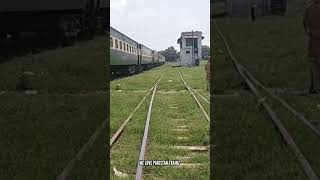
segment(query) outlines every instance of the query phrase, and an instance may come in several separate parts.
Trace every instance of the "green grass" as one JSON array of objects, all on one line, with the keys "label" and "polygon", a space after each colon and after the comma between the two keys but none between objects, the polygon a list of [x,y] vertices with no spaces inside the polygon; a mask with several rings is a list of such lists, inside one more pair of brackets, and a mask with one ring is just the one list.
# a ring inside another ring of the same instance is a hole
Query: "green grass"
[{"label": "green grass", "polygon": [[284,145],[282,140],[271,121],[265,112],[258,108],[256,100],[247,92],[241,91],[240,96],[235,98],[221,99],[216,99],[214,104],[216,144],[215,152],[216,156],[215,159],[216,179],[288,179],[306,179],[303,172],[300,168],[300,166],[296,161],[293,154],[288,147]]},{"label": "green grass", "polygon": [[[106,58],[104,37],[99,37],[90,41],[77,42],[74,46],[58,49],[45,51],[37,54],[16,58],[0,64],[0,91],[6,91],[0,97],[0,122],[1,126],[0,137],[0,179],[49,179],[55,179],[66,165],[75,155],[107,117],[106,69],[105,62]],[[72,178],[89,179],[104,179],[107,167],[106,142],[99,139],[97,143],[103,144],[94,144],[93,148],[85,155],[84,160],[78,161],[72,174]],[[39,90],[37,95],[27,95],[22,91],[16,91],[16,86],[23,70],[34,72],[35,76],[29,76],[27,86],[32,89]],[[90,176],[94,172],[95,176]]]},{"label": "green grass", "polygon": [[[181,150],[172,150],[169,146],[178,145],[191,145],[195,146],[208,145],[209,141],[209,124],[198,107],[188,91],[185,88],[179,76],[178,70],[180,70],[186,80],[193,88],[197,88],[204,96],[209,94],[205,92],[206,84],[205,75],[203,66],[192,68],[173,68],[169,65],[164,65],[141,74],[111,82],[111,87],[115,87],[120,81],[124,91],[117,91],[111,92],[111,130],[116,130],[129,114],[140,100],[146,92],[159,77],[166,69],[166,74],[161,81],[158,87],[154,102],[151,121],[150,125],[148,147],[146,159],[151,160],[176,160],[176,156],[186,156],[190,154],[187,151]],[[111,150],[111,165],[110,170],[112,174],[110,179],[122,179],[114,175],[113,170],[114,166],[119,171],[126,173],[133,179],[136,169],[147,112],[151,95],[149,95],[146,101],[134,115],[132,119],[129,123],[123,135]],[[210,163],[209,160],[209,152],[205,153],[195,154],[193,158],[189,160],[189,163],[203,163],[202,167],[193,168],[189,169],[185,168],[167,167],[144,167],[144,177],[147,179],[161,178],[182,179],[208,179]],[[188,128],[188,132],[178,132],[172,131],[179,125],[184,125]],[[176,136],[189,136],[188,140],[178,140]],[[176,120],[178,118],[185,119],[184,124]],[[206,110],[209,110],[209,105],[205,105]],[[181,163],[188,163],[183,161]]]},{"label": "green grass", "polygon": [[[174,179],[208,179],[210,166],[209,156],[209,152],[203,153],[195,153],[195,155],[191,155],[191,153],[186,150],[172,150],[170,146],[201,146],[209,144],[209,124],[203,116],[201,111],[195,104],[194,100],[190,96],[188,92],[182,94],[168,95],[159,95],[155,100],[152,123],[150,131],[151,131],[146,159],[151,160],[181,160],[181,163],[203,163],[203,167],[191,168],[192,169],[184,168],[160,167],[146,167],[145,172],[147,175],[147,179],[159,178],[164,177]],[[173,130],[182,125],[186,126],[187,132],[178,132]],[[191,159],[187,160],[183,160],[176,158],[179,156],[191,156]],[[182,140],[178,140],[177,137],[187,137],[190,139]],[[184,123],[180,121],[176,119],[185,119]],[[176,109],[172,109],[172,106],[179,107]],[[165,107],[167,108],[160,108]]]},{"label": "green grass", "polygon": [[[227,55],[223,43],[213,27],[211,33],[216,34],[214,41],[214,61],[213,68],[214,94],[222,94],[232,90],[240,92],[240,97],[224,99],[216,99],[214,104],[216,128],[216,142],[218,146],[215,152],[217,156],[216,168],[217,172],[217,179],[306,179],[300,165],[289,148],[285,146],[272,122],[263,109],[257,108],[257,103],[253,95],[243,86],[243,82],[236,71]],[[255,23],[246,18],[225,18],[216,20],[226,37],[234,54],[243,65],[260,81],[270,89],[282,89],[288,91],[306,91],[309,87],[309,71],[310,65],[306,56],[307,44],[307,39],[302,26],[303,1],[296,0],[289,3],[288,16],[280,16],[258,17]],[[319,139],[302,123],[276,102],[270,101],[280,118],[299,146],[311,164],[316,173],[320,176],[319,153],[315,150],[320,148]],[[320,98],[308,96],[296,96],[288,94],[279,94],[318,127],[320,122],[318,118],[320,114],[320,110],[317,106]]]},{"label": "green grass", "polygon": [[[141,107],[136,113],[133,117],[125,131],[118,141],[111,150],[110,163],[110,179],[117,179],[113,172],[114,166],[118,170],[122,172],[126,173],[134,177],[135,173],[136,167],[139,154],[140,148],[141,139],[143,135],[145,120],[147,113],[149,98]],[[110,120],[113,121],[113,119]]]},{"label": "green grass", "polygon": [[[296,142],[303,152],[305,156],[310,163],[314,170],[319,176],[320,172],[320,155],[319,151],[320,145],[319,137],[310,130],[307,126],[294,116],[285,109],[281,107],[277,104],[273,102],[273,106],[276,111],[279,115],[279,118],[281,118],[284,124],[287,128]],[[318,111],[318,118],[320,109],[316,107],[316,105],[311,109]],[[318,122],[311,121],[319,130],[319,126]],[[309,106],[313,107],[312,106],[313,103],[309,103],[312,101],[309,101],[308,106],[306,103],[306,107]],[[311,114],[312,116],[311,112],[306,114]]]},{"label": "green grass", "polygon": [[218,14],[225,13],[227,10],[226,3],[224,2],[215,2],[215,4],[214,2],[212,6],[211,4],[211,14],[216,15],[220,15]]},{"label": "green grass", "polygon": [[106,130],[102,132],[102,136],[99,137],[91,149],[85,154],[83,158],[80,162],[76,164],[73,170],[70,175],[70,179],[84,180],[99,179],[105,179],[109,176],[107,163],[107,148],[109,148],[109,144],[104,135],[108,133]]},{"label": "green grass", "polygon": [[125,78],[114,80],[110,83],[110,90],[116,90],[117,85],[120,84],[120,86],[121,90],[126,91],[145,90],[149,90],[153,85],[160,77],[163,74],[165,66],[166,68],[170,67],[167,65],[166,65],[160,67],[154,68],[153,69],[149,71],[144,71],[146,72],[142,73]]},{"label": "green grass", "polygon": [[82,97],[70,95],[63,96],[59,95],[50,95],[28,96],[18,93],[9,93],[1,96],[0,108],[1,114],[0,120],[2,129],[0,135],[1,142],[0,146],[1,152],[1,179],[23,179],[27,178],[34,179],[55,179],[58,174],[75,155],[89,138],[104,119],[106,115],[105,112],[106,107],[105,100],[105,94],[99,95],[84,96]]},{"label": "green grass", "polygon": [[111,92],[110,97],[112,97],[110,103],[112,105],[112,109],[117,109],[116,111],[114,110],[110,112],[110,119],[112,119],[112,121],[110,121],[110,127],[111,127],[110,131],[110,135],[113,135],[122,124],[127,118],[135,108],[144,96],[145,96],[146,92],[142,92],[136,93],[128,92]]},{"label": "green grass", "polygon": [[6,62],[0,64],[0,89],[10,91],[15,90],[23,71],[30,71],[36,74],[28,77],[28,86],[34,89],[41,91],[53,93],[76,92],[84,92],[89,91],[104,90],[107,88],[106,83],[106,68],[107,70],[106,61],[106,56],[105,37],[99,37],[94,40],[76,43],[76,45],[64,48],[49,50],[36,54],[32,54],[22,57],[18,57]]},{"label": "green grass", "polygon": [[[205,69],[206,61],[203,62],[202,61],[199,67],[191,68],[184,68],[179,71],[182,73],[182,74],[185,81],[196,91],[209,101],[210,101],[209,93],[210,92],[206,90],[207,88],[207,83]],[[209,104],[204,100],[196,93],[194,93],[208,114],[210,117],[210,104]]]}]

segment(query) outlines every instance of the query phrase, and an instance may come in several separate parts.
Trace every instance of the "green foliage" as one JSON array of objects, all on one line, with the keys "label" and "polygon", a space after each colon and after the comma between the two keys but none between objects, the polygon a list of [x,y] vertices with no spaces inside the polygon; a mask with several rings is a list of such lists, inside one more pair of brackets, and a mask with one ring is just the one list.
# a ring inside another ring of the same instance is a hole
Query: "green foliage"
[{"label": "green foliage", "polygon": [[210,47],[206,45],[203,45],[202,48],[202,58],[204,59],[208,59],[208,58],[210,55]]},{"label": "green foliage", "polygon": [[160,53],[161,53],[164,57],[165,55],[166,61],[172,61],[170,62],[175,61],[176,61],[177,57],[177,50],[172,46],[171,46],[166,49],[159,52]]}]

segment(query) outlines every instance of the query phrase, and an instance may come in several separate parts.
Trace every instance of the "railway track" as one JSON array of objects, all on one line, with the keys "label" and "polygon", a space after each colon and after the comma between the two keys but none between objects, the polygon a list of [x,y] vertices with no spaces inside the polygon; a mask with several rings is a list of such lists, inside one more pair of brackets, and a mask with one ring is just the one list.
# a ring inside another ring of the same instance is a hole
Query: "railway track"
[{"label": "railway track", "polygon": [[134,113],[139,109],[142,104],[146,99],[147,97],[153,90],[158,85],[165,74],[167,72],[164,72],[157,81],[149,90],[147,93],[135,108],[130,114],[124,122],[112,137],[110,140],[110,147],[112,147],[116,142],[122,134],[125,129],[126,128]]},{"label": "railway track", "polygon": [[[192,96],[193,98],[196,102],[199,107],[206,118],[208,122],[210,122],[210,118],[206,111],[204,109],[202,105],[196,97],[193,92],[194,91],[185,81],[182,76],[181,72],[179,70],[179,73],[180,77],[183,82],[185,86],[188,90]],[[200,96],[204,98],[204,97],[199,94]],[[207,100],[206,102],[208,102],[210,104]]]},{"label": "railway track", "polygon": [[[119,140],[121,136],[122,135],[123,135],[125,130],[133,116],[145,101],[150,94],[152,93],[150,102],[149,103],[147,116],[145,122],[143,135],[141,143],[140,148],[139,156],[136,168],[135,175],[135,179],[138,180],[144,179],[143,178],[144,171],[144,167],[143,163],[146,157],[147,157],[147,153],[146,151],[150,142],[148,142],[151,131],[150,128],[150,123],[154,117],[155,116],[152,117],[153,108],[154,102],[157,92],[157,88],[164,76],[165,76],[166,72],[164,72],[160,77],[148,91],[139,103],[134,109],[112,137],[110,140],[110,148],[114,147],[114,146]],[[206,103],[210,104],[210,102],[199,93],[192,89],[183,78],[183,77],[180,71],[178,71],[180,76],[180,78],[184,85],[186,89],[187,89],[191,96],[195,101],[202,113],[207,120],[209,122],[210,122],[210,118],[208,114],[204,109],[202,105],[194,93],[195,91],[200,97],[204,98]],[[202,151],[205,150],[205,151],[209,150],[205,147]],[[183,149],[186,147],[182,146],[178,147]]]},{"label": "railway track", "polygon": [[274,100],[278,101],[279,103],[308,127],[312,130],[313,133],[319,137],[320,133],[318,129],[311,123],[300,113],[296,110],[284,100],[275,94],[266,87],[251,74],[237,59],[233,54],[227,40],[216,22],[214,20],[214,27],[218,32],[219,35],[222,39],[228,54],[234,66],[241,77],[245,82],[248,86],[250,90],[257,98],[259,103],[264,109],[268,114],[277,129],[279,133],[291,150],[292,150],[301,166],[308,179],[313,180],[319,180],[319,178],[312,167],[300,148],[297,144],[292,136],[276,113],[272,108],[268,102],[269,98],[263,95],[258,88],[259,86],[263,90]]}]

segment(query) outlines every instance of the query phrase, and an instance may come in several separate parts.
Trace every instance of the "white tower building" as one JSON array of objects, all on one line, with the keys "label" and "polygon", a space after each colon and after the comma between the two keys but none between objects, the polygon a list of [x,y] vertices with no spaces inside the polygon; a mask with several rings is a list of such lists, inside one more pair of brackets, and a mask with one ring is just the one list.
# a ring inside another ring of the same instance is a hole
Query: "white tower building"
[{"label": "white tower building", "polygon": [[204,39],[204,38],[201,31],[192,31],[190,32],[183,32],[182,31],[181,36],[178,40],[177,43],[180,44],[180,54],[181,66],[198,66],[202,58],[202,39]]}]

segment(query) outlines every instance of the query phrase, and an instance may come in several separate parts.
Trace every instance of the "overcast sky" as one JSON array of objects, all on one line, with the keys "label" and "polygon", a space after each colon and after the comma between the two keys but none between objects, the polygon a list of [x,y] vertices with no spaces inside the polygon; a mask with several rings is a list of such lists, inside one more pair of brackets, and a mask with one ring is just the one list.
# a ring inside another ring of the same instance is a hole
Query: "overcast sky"
[{"label": "overcast sky", "polygon": [[210,0],[110,0],[111,8],[111,23],[110,21],[111,26],[138,42],[143,44],[148,47],[155,50],[163,50],[170,46],[174,46],[179,51],[180,49],[177,43],[177,39],[181,36],[181,32],[194,30],[195,31],[202,31],[204,37],[203,41],[203,45],[210,45]]}]

